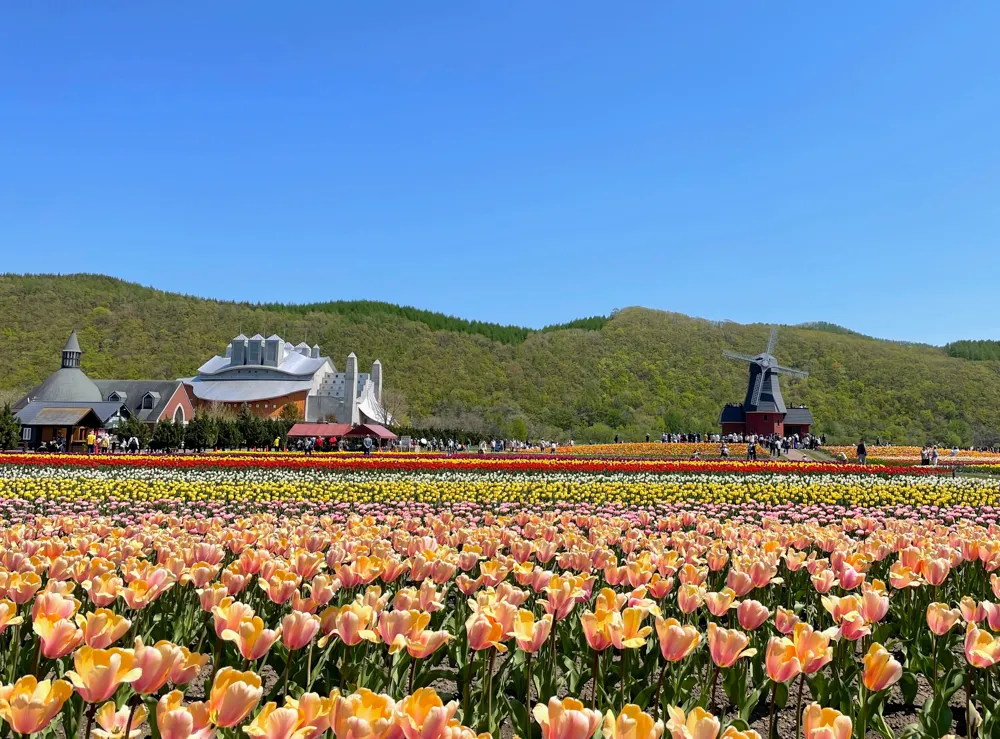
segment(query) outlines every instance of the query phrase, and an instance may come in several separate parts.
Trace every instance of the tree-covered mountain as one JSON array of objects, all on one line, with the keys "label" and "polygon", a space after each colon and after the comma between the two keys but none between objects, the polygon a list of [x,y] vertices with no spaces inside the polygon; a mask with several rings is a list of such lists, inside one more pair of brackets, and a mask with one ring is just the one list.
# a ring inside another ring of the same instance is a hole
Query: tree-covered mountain
[{"label": "tree-covered mountain", "polygon": [[[356,352],[362,370],[378,357],[384,363],[386,387],[404,397],[411,424],[501,433],[524,421],[533,435],[603,439],[618,431],[633,439],[665,430],[706,431],[715,428],[721,405],[744,398],[747,366],[720,357],[724,348],[754,354],[765,347],[769,326],[710,321],[638,307],[539,331],[459,319],[425,311],[369,301],[341,301],[308,306],[254,305],[197,298],[169,293],[102,276],[36,276],[0,275],[0,387],[27,390],[58,367],[59,353],[71,329],[77,328],[84,351],[84,370],[93,377],[170,378],[189,376],[238,333],[278,333],[293,342],[318,343],[341,369],[348,352]],[[810,405],[820,430],[836,441],[878,436],[898,442],[985,443],[1000,429],[1000,360],[971,361],[950,356],[945,349],[880,341],[820,324],[810,327],[782,327],[776,353],[781,363],[810,371],[808,380],[781,379],[786,402]]]}]

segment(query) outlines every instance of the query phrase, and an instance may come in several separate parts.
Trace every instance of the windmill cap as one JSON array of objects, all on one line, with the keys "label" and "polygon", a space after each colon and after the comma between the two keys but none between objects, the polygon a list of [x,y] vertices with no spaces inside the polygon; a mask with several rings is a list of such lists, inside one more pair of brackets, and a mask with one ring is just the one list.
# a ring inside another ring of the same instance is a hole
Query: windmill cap
[{"label": "windmill cap", "polygon": [[63,350],[65,352],[73,352],[82,353],[75,328],[71,333]]}]

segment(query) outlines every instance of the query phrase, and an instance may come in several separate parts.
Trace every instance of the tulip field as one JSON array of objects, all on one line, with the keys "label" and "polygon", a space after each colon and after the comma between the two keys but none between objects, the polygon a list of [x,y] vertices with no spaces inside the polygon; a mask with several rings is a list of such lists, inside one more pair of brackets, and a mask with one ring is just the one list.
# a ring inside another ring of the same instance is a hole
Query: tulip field
[{"label": "tulip field", "polygon": [[715,739],[1000,736],[1000,483],[993,477],[903,465],[867,466],[702,460],[316,455],[91,456],[0,455],[0,737],[36,735],[106,739],[236,739],[471,739],[487,735],[500,739]]}]

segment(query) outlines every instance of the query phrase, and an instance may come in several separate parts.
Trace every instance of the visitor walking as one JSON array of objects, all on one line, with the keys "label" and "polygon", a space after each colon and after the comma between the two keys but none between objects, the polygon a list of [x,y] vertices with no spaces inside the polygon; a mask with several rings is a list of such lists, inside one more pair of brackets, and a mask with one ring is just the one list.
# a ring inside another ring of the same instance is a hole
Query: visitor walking
[{"label": "visitor walking", "polygon": [[866,465],[867,455],[867,451],[864,438],[861,438],[858,445],[856,449],[857,458],[860,465]]},{"label": "visitor walking", "polygon": [[365,456],[371,456],[373,444],[372,440],[370,436],[365,436],[363,443]]}]

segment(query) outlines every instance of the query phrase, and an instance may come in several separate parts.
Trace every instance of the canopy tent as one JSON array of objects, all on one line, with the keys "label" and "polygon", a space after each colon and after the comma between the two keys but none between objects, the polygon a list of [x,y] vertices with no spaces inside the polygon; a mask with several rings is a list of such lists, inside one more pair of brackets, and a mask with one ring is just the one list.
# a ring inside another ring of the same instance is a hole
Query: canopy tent
[{"label": "canopy tent", "polygon": [[289,438],[328,437],[335,437],[339,438],[349,433],[352,427],[348,424],[322,423],[295,423],[287,434]]},{"label": "canopy tent", "polygon": [[398,437],[388,429],[380,425],[371,423],[369,424],[363,424],[356,426],[344,435],[348,438],[355,438],[371,436],[379,439],[383,441],[396,440]]}]

